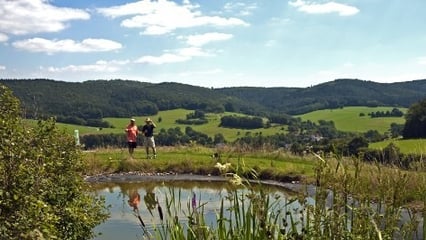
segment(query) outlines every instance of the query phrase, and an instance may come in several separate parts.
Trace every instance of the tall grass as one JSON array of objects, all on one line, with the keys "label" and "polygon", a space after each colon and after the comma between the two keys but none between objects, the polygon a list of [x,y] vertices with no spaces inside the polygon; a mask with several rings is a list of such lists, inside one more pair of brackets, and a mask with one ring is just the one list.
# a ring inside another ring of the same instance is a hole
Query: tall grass
[{"label": "tall grass", "polygon": [[[239,158],[237,165],[223,162],[215,164],[220,172],[237,187],[233,190],[229,191],[227,196],[221,200],[221,204],[216,213],[215,223],[208,223],[204,217],[204,208],[209,202],[200,202],[195,194],[188,201],[186,207],[176,200],[181,198],[179,191],[171,191],[166,194],[165,213],[163,217],[162,208],[157,200],[158,216],[162,216],[160,223],[155,225],[154,230],[144,235],[144,239],[307,239],[425,239],[425,225],[422,219],[426,216],[425,212],[426,198],[426,178],[424,172],[407,172],[397,168],[387,167],[377,164],[366,164],[357,159],[324,158],[316,155],[318,160],[315,169],[315,185],[303,184],[296,197],[288,199],[283,199],[278,196],[272,196],[265,192],[258,181],[249,180],[238,175],[238,170],[246,167],[243,158]],[[179,213],[184,213],[185,219],[178,219]],[[242,192],[238,185],[243,185],[246,189]],[[257,171],[249,171],[255,176]]]}]

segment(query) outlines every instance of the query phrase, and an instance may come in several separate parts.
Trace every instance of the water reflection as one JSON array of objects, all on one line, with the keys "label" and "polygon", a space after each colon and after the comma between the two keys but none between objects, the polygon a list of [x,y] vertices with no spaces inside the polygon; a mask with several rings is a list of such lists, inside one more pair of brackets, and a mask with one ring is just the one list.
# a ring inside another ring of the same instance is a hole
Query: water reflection
[{"label": "water reflection", "polygon": [[[167,211],[171,210],[176,211],[171,214],[177,217],[176,221],[187,221],[188,219],[184,214],[189,212],[189,208],[195,209],[202,206],[205,220],[207,224],[212,225],[216,224],[216,213],[220,210],[222,199],[237,191],[247,191],[240,187],[238,188],[226,182],[211,182],[177,181],[164,182],[152,181],[142,181],[144,182],[91,183],[95,194],[105,197],[106,204],[111,206],[110,211],[111,216],[106,222],[98,226],[94,231],[102,233],[96,240],[128,239],[143,239],[144,235],[152,233],[155,226],[163,221],[163,213],[163,208]],[[282,200],[291,193],[285,192],[283,188],[262,185],[262,190],[277,198],[282,197]],[[175,204],[171,208],[166,204]],[[224,200],[225,208],[229,207]]]}]

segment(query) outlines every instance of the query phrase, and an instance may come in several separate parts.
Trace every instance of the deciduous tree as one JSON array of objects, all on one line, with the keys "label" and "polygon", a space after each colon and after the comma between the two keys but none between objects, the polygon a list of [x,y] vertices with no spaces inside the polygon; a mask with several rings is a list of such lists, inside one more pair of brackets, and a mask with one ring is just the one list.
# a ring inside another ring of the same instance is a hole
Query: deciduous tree
[{"label": "deciduous tree", "polygon": [[19,101],[15,98],[10,90],[4,86],[0,84],[0,234],[0,239],[91,239],[94,235],[93,228],[107,218],[107,211],[103,200],[96,198],[88,192],[88,188],[80,173],[84,166],[80,153],[76,147],[73,137],[60,132],[55,126],[54,120],[40,121],[36,128],[25,126],[20,116],[20,110]]}]

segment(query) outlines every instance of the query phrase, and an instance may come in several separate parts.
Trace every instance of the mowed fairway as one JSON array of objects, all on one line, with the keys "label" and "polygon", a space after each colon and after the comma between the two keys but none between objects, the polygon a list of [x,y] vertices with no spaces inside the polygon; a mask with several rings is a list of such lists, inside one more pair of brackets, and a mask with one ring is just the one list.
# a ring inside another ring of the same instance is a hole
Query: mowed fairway
[{"label": "mowed fairway", "polygon": [[[389,131],[390,126],[392,123],[403,124],[405,123],[405,117],[391,117],[371,118],[368,114],[372,112],[383,111],[391,111],[394,107],[364,107],[346,107],[339,109],[334,109],[320,110],[301,115],[295,117],[301,117],[302,120],[310,120],[314,122],[318,122],[320,120],[333,121],[337,130],[348,132],[366,132],[369,130],[376,130],[382,133]],[[405,108],[397,108],[405,113],[407,109]],[[361,112],[365,114],[365,116],[360,116]]]}]

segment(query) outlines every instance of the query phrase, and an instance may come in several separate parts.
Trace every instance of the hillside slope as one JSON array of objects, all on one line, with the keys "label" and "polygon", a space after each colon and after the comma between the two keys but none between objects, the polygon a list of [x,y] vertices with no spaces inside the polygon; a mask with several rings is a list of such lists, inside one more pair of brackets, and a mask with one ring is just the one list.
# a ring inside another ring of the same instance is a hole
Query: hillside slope
[{"label": "hillside slope", "polygon": [[329,82],[306,88],[229,88],[218,89],[217,91],[223,94],[235,96],[248,101],[254,101],[270,109],[274,109],[281,112],[285,112],[292,115],[301,114],[321,109],[336,108],[347,106],[381,106],[408,107],[412,104],[422,99],[426,98],[426,80],[419,80],[395,83],[381,83],[352,79],[340,79]]},{"label": "hillside slope", "polygon": [[21,101],[27,117],[43,116],[48,115],[75,117],[86,119],[108,117],[124,117],[138,115],[151,115],[161,110],[167,110],[180,108],[204,110],[208,112],[219,112],[226,111],[265,116],[273,114],[289,114],[294,115],[306,113],[316,110],[349,106],[379,106],[408,107],[412,104],[426,97],[426,80],[419,80],[396,83],[378,83],[370,81],[351,79],[340,79],[306,88],[292,88],[278,87],[272,88],[250,87],[240,87],[213,89],[170,82],[157,84],[125,80],[94,80],[82,82],[67,82],[44,79],[18,80],[0,80],[0,84],[8,86]]}]

